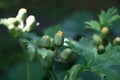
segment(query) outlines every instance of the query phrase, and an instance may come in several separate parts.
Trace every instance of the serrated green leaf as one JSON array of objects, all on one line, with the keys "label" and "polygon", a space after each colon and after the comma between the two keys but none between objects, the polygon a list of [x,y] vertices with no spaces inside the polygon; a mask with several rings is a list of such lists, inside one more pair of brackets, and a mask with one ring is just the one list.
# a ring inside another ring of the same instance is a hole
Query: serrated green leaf
[{"label": "serrated green leaf", "polygon": [[26,45],[25,49],[26,47],[26,51],[28,55],[28,57],[30,61],[34,59],[36,55],[36,46],[33,42],[32,40],[24,39],[20,40]]},{"label": "serrated green leaf", "polygon": [[113,16],[108,20],[108,24],[111,25],[112,25],[112,21],[113,22],[116,20],[120,19],[120,16],[117,14]]},{"label": "serrated green leaf", "polygon": [[103,67],[105,68],[102,67],[94,72],[97,74],[98,74],[101,79],[102,80],[120,80],[120,75],[119,77],[120,74],[116,71],[110,68],[107,68]]},{"label": "serrated green leaf", "polygon": [[[85,38],[81,38],[79,42],[71,41],[71,44],[73,45],[70,45],[74,52],[78,54],[79,56],[80,54],[80,59],[81,57],[84,61],[84,64],[80,64],[85,66],[85,68],[90,68],[90,70],[94,72],[99,70],[108,69],[109,69],[115,73],[113,69],[109,68],[112,66],[116,65],[120,65],[120,46],[112,46],[110,42],[105,49],[105,53],[101,55],[98,55],[97,50],[95,46],[92,41]],[[119,78],[115,75],[114,74],[114,78],[110,78],[110,80],[119,80],[120,78],[118,79]],[[112,73],[109,75],[110,74],[105,74],[108,78],[108,80],[110,75],[112,75]]]},{"label": "serrated green leaf", "polygon": [[[103,67],[110,67],[114,65],[120,65],[120,46],[114,46],[108,45],[109,49],[108,47],[103,55],[98,55],[96,59],[96,61],[93,67],[93,69],[97,69]],[[112,47],[109,47],[110,46]]]},{"label": "serrated green leaf", "polygon": [[97,51],[97,49],[92,40],[88,40],[87,38],[81,38],[80,41],[80,43],[82,47],[81,46],[82,51],[81,56],[82,54],[85,60],[86,60],[86,65],[88,66],[90,66],[95,62],[96,58],[97,54],[98,56]]},{"label": "serrated green leaf", "polygon": [[106,18],[103,17],[106,17],[105,13],[106,12],[102,10],[100,16],[99,14],[99,18],[100,24],[105,24]]},{"label": "serrated green leaf", "polygon": [[89,22],[85,22],[89,27],[95,30],[100,31],[101,27],[100,29],[100,25],[99,22],[95,21],[96,20],[92,20]]},{"label": "serrated green leaf", "polygon": [[71,44],[67,44],[70,45],[73,51],[74,52],[78,54],[79,56],[80,54],[80,58],[83,58],[84,62],[85,67],[86,66],[90,66],[93,65],[96,59],[96,57],[98,54],[97,55],[97,50],[93,42],[94,41],[89,40],[86,38],[81,38],[79,42],[72,41]]},{"label": "serrated green leaf", "polygon": [[27,52],[29,56],[29,60],[33,60],[34,56],[35,58],[36,52],[35,54],[36,51],[35,46],[31,43],[29,43],[27,47],[28,51],[27,49]]},{"label": "serrated green leaf", "polygon": [[45,69],[46,67],[47,69],[52,67],[54,60],[54,52],[50,50],[46,49],[37,49],[38,54],[42,57],[41,62]]},{"label": "serrated green leaf", "polygon": [[104,74],[106,78],[107,79],[101,79],[104,80],[120,80],[120,76],[119,78],[120,73],[119,75],[115,70],[111,68],[111,66],[118,65],[120,65],[120,57],[119,59],[120,55],[120,46],[113,46],[109,43],[106,48],[105,51],[105,53],[101,55],[97,55],[96,58],[95,63],[96,64],[92,65],[92,70],[93,72],[97,72],[98,74],[101,73],[99,74]]},{"label": "serrated green leaf", "polygon": [[45,49],[37,49],[38,54],[41,55],[42,59],[45,59],[47,57],[48,53],[49,52]]},{"label": "serrated green leaf", "polygon": [[117,13],[117,9],[113,7],[109,9],[105,12],[106,11],[102,10],[99,16],[99,20],[101,25],[103,25],[100,27],[109,26],[113,23],[111,22],[113,22],[119,19],[120,19],[120,17]]}]

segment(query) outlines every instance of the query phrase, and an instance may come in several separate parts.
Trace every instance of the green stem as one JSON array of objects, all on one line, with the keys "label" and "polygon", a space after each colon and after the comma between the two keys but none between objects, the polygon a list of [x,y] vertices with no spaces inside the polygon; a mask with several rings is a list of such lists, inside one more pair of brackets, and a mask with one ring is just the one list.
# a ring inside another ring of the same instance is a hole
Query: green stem
[{"label": "green stem", "polygon": [[56,47],[54,51],[56,57],[57,55],[58,57],[58,48],[60,47]]},{"label": "green stem", "polygon": [[30,67],[30,62],[28,58],[27,58],[26,62],[27,66],[27,80],[32,80],[30,78],[31,74]]},{"label": "green stem", "polygon": [[31,73],[30,70],[30,63],[27,53],[26,49],[24,45],[20,39],[19,38],[20,44],[24,52],[26,61],[27,69],[27,75],[26,73],[27,77],[27,80],[30,80]]},{"label": "green stem", "polygon": [[49,71],[53,79],[54,80],[58,80],[57,76],[56,75],[54,70],[53,69],[52,67],[50,70],[49,68]]}]

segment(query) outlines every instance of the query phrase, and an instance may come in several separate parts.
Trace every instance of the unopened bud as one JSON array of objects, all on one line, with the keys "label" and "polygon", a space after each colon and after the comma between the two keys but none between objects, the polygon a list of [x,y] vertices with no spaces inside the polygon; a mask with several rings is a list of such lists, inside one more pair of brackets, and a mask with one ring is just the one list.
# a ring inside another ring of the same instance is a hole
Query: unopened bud
[{"label": "unopened bud", "polygon": [[104,34],[108,34],[109,32],[109,31],[108,27],[103,27],[101,31],[103,35]]},{"label": "unopened bud", "polygon": [[70,56],[72,52],[73,51],[69,48],[68,48],[64,50],[63,51],[60,55],[61,59],[64,60],[68,59]]},{"label": "unopened bud", "polygon": [[101,35],[102,39],[107,39],[108,37],[109,31],[108,27],[103,27],[101,31]]},{"label": "unopened bud", "polygon": [[18,12],[17,17],[16,15],[16,19],[20,21],[21,20],[25,20],[27,12],[27,9],[23,8],[21,8]]},{"label": "unopened bud", "polygon": [[46,35],[42,37],[41,40],[41,44],[40,42],[41,46],[41,47],[45,48],[49,48],[50,46],[50,37]]},{"label": "unopened bud", "polygon": [[105,52],[105,48],[104,45],[99,45],[98,48],[98,54],[103,54]]},{"label": "unopened bud", "polygon": [[113,41],[113,44],[116,45],[120,45],[120,37],[116,37]]},{"label": "unopened bud", "polygon": [[58,31],[54,37],[54,43],[56,46],[60,46],[63,45],[64,41],[64,33],[62,31]]},{"label": "unopened bud", "polygon": [[95,34],[93,36],[93,40],[94,40],[96,45],[98,45],[102,44],[102,39],[99,35]]},{"label": "unopened bud", "polygon": [[29,32],[33,27],[35,23],[35,17],[32,15],[30,15],[26,20],[26,24],[24,28],[23,27],[23,31],[25,31]]},{"label": "unopened bud", "polygon": [[53,39],[51,39],[50,42],[50,47],[51,49],[55,49],[55,45]]}]

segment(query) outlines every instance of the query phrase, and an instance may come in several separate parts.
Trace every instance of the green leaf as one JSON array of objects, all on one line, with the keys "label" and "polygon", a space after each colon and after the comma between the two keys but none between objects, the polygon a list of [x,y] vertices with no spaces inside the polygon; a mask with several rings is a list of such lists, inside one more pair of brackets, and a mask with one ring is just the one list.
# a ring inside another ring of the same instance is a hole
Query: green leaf
[{"label": "green leaf", "polygon": [[82,71],[83,69],[84,68],[80,65],[74,65],[68,72],[65,76],[64,80],[77,80],[77,79]]},{"label": "green leaf", "polygon": [[[54,52],[50,50],[46,49],[38,49],[37,51],[40,56],[41,56],[40,59],[41,62],[45,69],[46,68],[47,69],[52,67],[54,60]],[[42,56],[42,60],[41,58]]]},{"label": "green leaf", "polygon": [[91,22],[85,22],[90,28],[95,30],[100,31],[101,27],[100,29],[100,23],[94,20],[89,21]]},{"label": "green leaf", "polygon": [[[73,49],[73,51],[79,55],[81,56],[79,57],[83,59],[83,64],[80,64],[86,67],[85,68],[89,70],[94,72],[98,72],[101,71],[101,74],[105,74],[106,75],[108,79],[106,80],[119,80],[120,78],[119,79],[117,75],[116,77],[117,74],[111,67],[115,65],[120,65],[120,46],[111,46],[113,45],[109,43],[106,47],[105,50],[104,54],[100,55],[98,55],[96,47],[93,42],[94,41],[89,40],[85,38],[81,38],[79,42],[73,41],[72,40],[70,44],[70,41],[68,45]],[[116,74],[116,75],[112,78],[111,79],[112,73],[109,72],[107,73],[108,70]],[[106,70],[105,72],[103,71]]]},{"label": "green leaf", "polygon": [[92,71],[95,72],[97,72],[97,74],[104,74],[107,79],[108,80],[120,80],[120,76],[119,78],[120,73],[119,75],[115,70],[110,67],[117,65],[120,65],[120,46],[113,46],[109,43],[107,46],[104,54],[100,55],[97,56],[95,63],[92,67]]},{"label": "green leaf", "polygon": [[113,7],[109,9],[105,12],[106,11],[102,10],[99,16],[99,20],[101,25],[102,25],[102,27],[106,26],[110,26],[112,23],[113,22],[119,19],[120,19],[120,17],[117,13],[117,9]]},{"label": "green leaf", "polygon": [[36,55],[36,44],[35,46],[34,41],[26,39],[22,39],[21,41],[24,42],[25,46],[26,45],[25,49],[26,47],[26,51],[29,57],[29,59],[30,61],[34,59]]},{"label": "green leaf", "polygon": [[90,66],[95,62],[96,58],[97,54],[98,55],[96,46],[95,46],[93,41],[91,40],[86,39],[88,38],[81,38],[79,42],[79,43],[81,46],[81,50],[82,50],[81,54],[84,58],[86,62],[85,61],[85,65]]},{"label": "green leaf", "polygon": [[95,71],[95,73],[97,73],[101,79],[102,80],[120,80],[120,75],[119,77],[120,74],[116,71],[110,68],[105,68],[101,67],[101,68]]},{"label": "green leaf", "polygon": [[[79,42],[72,41],[70,45],[73,51],[79,55],[80,55],[80,59],[81,57],[84,61],[84,65],[86,66],[90,66],[89,67],[94,64],[94,63],[96,59],[97,54],[98,56],[96,46],[94,44],[92,40],[88,40],[87,38],[81,38]],[[69,45],[69,44],[68,43],[68,45]]]},{"label": "green leaf", "polygon": [[45,59],[48,54],[48,50],[44,49],[37,49],[38,54],[41,55],[42,59]]},{"label": "green leaf", "polygon": [[110,67],[116,65],[120,65],[120,46],[111,46],[111,44],[108,44],[107,48],[106,49],[104,54],[100,55],[97,56],[96,61],[93,67],[94,70],[102,67]]},{"label": "green leaf", "polygon": [[36,52],[35,54],[36,50],[35,46],[31,43],[29,43],[27,47],[28,50],[27,51],[29,56],[29,60],[33,60],[34,56],[35,58]]},{"label": "green leaf", "polygon": [[108,24],[111,25],[113,24],[111,23],[117,20],[120,19],[120,16],[117,14],[113,16],[108,20]]}]

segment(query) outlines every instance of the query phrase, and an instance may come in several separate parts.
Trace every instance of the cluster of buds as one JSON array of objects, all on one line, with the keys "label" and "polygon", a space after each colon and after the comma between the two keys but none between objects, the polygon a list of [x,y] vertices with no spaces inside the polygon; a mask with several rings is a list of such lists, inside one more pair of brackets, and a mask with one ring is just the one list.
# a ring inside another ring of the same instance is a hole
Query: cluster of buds
[{"label": "cluster of buds", "polygon": [[99,34],[94,34],[93,37],[93,39],[97,47],[98,53],[100,54],[104,53],[105,49],[104,44],[103,46],[103,41],[101,37],[102,36],[97,35]]},{"label": "cluster of buds", "polygon": [[[51,36],[46,35],[42,36],[40,40],[40,47],[45,49],[48,50],[55,50],[57,47],[57,51],[58,50],[58,48],[64,45],[64,33],[62,31],[58,31],[55,35],[54,38],[49,37]],[[56,53],[54,54],[57,58],[59,55],[60,59],[60,60],[64,61],[68,59],[70,56],[72,52],[73,51],[69,48],[67,48],[63,50],[60,54],[56,55]],[[56,52],[60,53],[59,52],[59,51]]]},{"label": "cluster of buds", "polygon": [[62,31],[58,31],[55,35],[54,38],[49,37],[48,35],[44,35],[41,39],[40,42],[40,46],[43,48],[51,49],[55,49],[55,47],[59,47],[63,45],[64,41],[64,35]]},{"label": "cluster of buds", "polygon": [[35,17],[32,15],[31,15],[27,17],[27,9],[23,8],[21,8],[18,12],[18,13],[16,17],[14,17],[3,19],[0,20],[0,24],[2,24],[6,26],[12,34],[13,35],[16,37],[21,33],[18,32],[22,32],[20,31],[25,32],[29,32],[35,25],[36,27],[38,23],[35,22]]},{"label": "cluster of buds", "polygon": [[108,37],[109,31],[108,27],[103,27],[101,30],[101,31],[100,35],[96,34],[93,35],[93,39],[95,43],[97,46],[98,53],[100,54],[104,53],[105,49],[105,45],[109,44],[108,43]]},{"label": "cluster of buds", "polygon": [[[72,52],[73,51],[69,48],[65,48],[63,51],[62,50],[60,54],[59,51],[60,53],[59,48],[62,47],[64,44],[64,35],[62,31],[58,31],[55,35],[54,38],[49,37],[51,36],[45,35],[41,37],[39,43],[40,41],[39,45],[39,49],[38,47],[37,53],[40,54],[41,58],[42,58],[41,61],[41,62],[45,69],[46,68],[48,69],[52,67],[54,60],[58,61],[62,61],[62,62],[68,59],[70,56]],[[56,56],[56,51],[58,53]]]}]

